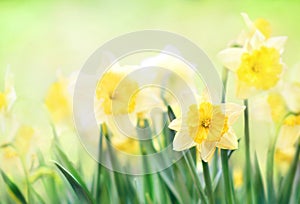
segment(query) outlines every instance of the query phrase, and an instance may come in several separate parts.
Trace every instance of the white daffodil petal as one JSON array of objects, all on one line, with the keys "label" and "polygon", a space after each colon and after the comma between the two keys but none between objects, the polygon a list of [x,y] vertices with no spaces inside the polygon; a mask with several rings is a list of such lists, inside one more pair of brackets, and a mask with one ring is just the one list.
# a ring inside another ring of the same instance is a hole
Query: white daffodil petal
[{"label": "white daffodil petal", "polygon": [[286,83],[283,87],[283,89],[282,94],[285,99],[287,105],[290,110],[294,112],[300,112],[300,84],[298,83]]},{"label": "white daffodil petal", "polygon": [[229,150],[237,149],[238,147],[238,142],[235,134],[233,130],[231,128],[228,132],[223,135],[218,143],[217,142],[217,147],[221,148],[222,149],[231,149]]},{"label": "white daffodil petal", "polygon": [[260,48],[263,44],[265,40],[265,38],[263,34],[258,30],[256,30],[254,34],[250,40],[249,42],[252,50],[255,50]]},{"label": "white daffodil petal", "polygon": [[168,127],[173,130],[177,131],[177,132],[181,130],[182,124],[182,118],[177,118],[175,119],[170,123]]},{"label": "white daffodil petal", "polygon": [[226,116],[228,116],[228,121],[229,125],[232,125],[238,118],[243,112],[244,111],[246,107],[243,105],[241,105],[233,103],[227,103],[225,104],[221,104],[222,111],[223,109],[224,111]]},{"label": "white daffodil petal", "polygon": [[189,136],[187,131],[181,130],[183,131],[178,132],[175,136],[174,140],[173,141],[173,150],[178,151],[182,151],[190,148],[196,145],[196,144],[190,136]]},{"label": "white daffodil petal", "polygon": [[299,137],[300,135],[300,125],[292,125],[294,126],[288,125],[283,125],[280,130],[280,131],[277,143],[277,147],[281,149],[289,148],[289,147],[293,146]]},{"label": "white daffodil petal", "polygon": [[165,105],[164,105],[162,100],[158,97],[159,95],[159,93],[157,93],[157,90],[150,88],[145,88],[138,92],[136,98],[136,103],[135,112],[138,113],[142,112],[149,111],[154,108],[156,108],[165,109]]},{"label": "white daffodil petal", "polygon": [[274,48],[280,51],[281,54],[283,51],[284,46],[286,42],[287,38],[286,36],[280,36],[278,37],[274,37],[270,38],[266,41],[265,45],[268,47]]},{"label": "white daffodil petal", "polygon": [[201,159],[206,162],[209,162],[213,156],[214,153],[216,149],[217,142],[209,142],[205,141],[200,145],[199,146],[198,150],[200,151]]},{"label": "white daffodil petal", "polygon": [[243,12],[242,14],[241,12],[241,16],[242,16],[245,23],[248,28],[248,29],[253,30],[255,29],[255,26],[249,17],[248,14]]},{"label": "white daffodil petal", "polygon": [[218,54],[218,57],[223,65],[224,66],[230,70],[234,72],[237,70],[241,62],[241,57],[245,50],[241,48],[228,48],[222,51]]}]

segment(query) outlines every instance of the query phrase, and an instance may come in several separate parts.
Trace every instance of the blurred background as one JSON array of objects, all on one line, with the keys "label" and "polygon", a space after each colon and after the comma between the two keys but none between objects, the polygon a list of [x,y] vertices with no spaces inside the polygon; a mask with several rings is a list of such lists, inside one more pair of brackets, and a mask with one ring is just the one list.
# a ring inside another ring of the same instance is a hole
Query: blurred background
[{"label": "blurred background", "polygon": [[[64,75],[69,75],[72,71],[79,70],[94,51],[105,42],[125,33],[146,29],[155,29],[173,32],[185,36],[204,50],[214,63],[216,68],[220,70],[221,66],[216,56],[219,51],[225,48],[230,40],[234,39],[245,26],[240,13],[247,12],[252,20],[261,17],[267,19],[272,25],[273,35],[288,35],[288,40],[283,58],[288,67],[295,69],[299,67],[300,39],[300,28],[298,24],[300,20],[300,1],[269,0],[263,1],[257,0],[233,1],[199,0],[154,0],[150,1],[140,0],[123,1],[109,0],[72,1],[62,0],[43,1],[35,0],[0,0],[0,91],[3,87],[5,70],[10,67],[15,76],[15,85],[18,98],[14,110],[19,113],[21,119],[27,123],[48,127],[49,132],[49,127],[42,108],[45,95],[51,83],[55,82],[57,69],[61,69]],[[253,138],[252,142],[259,151],[265,151],[267,142],[260,142],[263,136],[267,138],[269,133],[268,128],[260,129],[265,124],[261,124],[255,128],[260,130],[258,135],[260,139]],[[229,94],[233,99],[234,91],[229,90]],[[243,156],[242,150],[236,157]]]}]

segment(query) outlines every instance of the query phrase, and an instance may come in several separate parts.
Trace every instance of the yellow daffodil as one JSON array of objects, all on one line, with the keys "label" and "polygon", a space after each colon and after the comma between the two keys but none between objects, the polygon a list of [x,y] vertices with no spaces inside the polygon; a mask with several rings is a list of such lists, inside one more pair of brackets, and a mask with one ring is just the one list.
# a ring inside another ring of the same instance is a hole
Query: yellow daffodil
[{"label": "yellow daffodil", "polygon": [[275,89],[270,92],[266,94],[260,95],[259,97],[255,97],[253,100],[253,106],[251,106],[251,115],[252,113],[254,119],[259,121],[263,121],[271,123],[279,124],[287,113],[288,113],[288,109],[286,105],[286,102],[279,89]]},{"label": "yellow daffodil", "polygon": [[14,79],[12,74],[9,69],[6,72],[5,78],[4,81],[4,91],[0,91],[0,112],[3,113],[8,112],[11,108],[16,99],[16,95],[14,87]]},{"label": "yellow daffodil", "polygon": [[72,95],[71,85],[75,79],[75,74],[72,74],[68,79],[60,75],[62,74],[58,74],[58,80],[51,85],[46,95],[45,100],[45,104],[48,110],[53,121],[53,122],[58,123],[65,121],[71,117],[72,111],[71,112],[72,107],[72,103],[71,99]]},{"label": "yellow daffodil", "polygon": [[280,164],[285,168],[284,166],[286,166],[290,164],[294,156],[295,152],[295,145],[298,140],[299,140],[300,132],[300,114],[296,115],[290,115],[287,117],[285,119],[279,133],[276,149],[275,156],[276,161]]},{"label": "yellow daffodil", "polygon": [[[157,95],[156,92],[152,92],[152,88],[140,87],[139,83],[135,80],[129,77],[128,78],[129,72],[113,69],[113,70],[106,72],[99,81],[96,90],[95,105],[98,122],[102,122],[111,117],[121,116],[127,117],[129,114],[129,117],[134,118],[134,123],[138,122],[137,121],[137,117],[142,115],[146,116],[151,109],[155,107],[162,107],[162,102]],[[122,67],[123,70],[126,68]]]},{"label": "yellow daffodil", "polygon": [[183,114],[183,116],[178,118],[174,120],[170,123],[169,128],[177,131],[173,143],[173,149],[176,151],[181,151],[192,147],[197,146],[201,156],[202,160],[209,161],[213,155],[214,152],[217,147],[223,149],[238,149],[238,144],[236,136],[232,127],[233,124],[246,107],[238,105],[233,103],[221,104],[216,105],[204,100],[198,104],[191,105],[188,112]]},{"label": "yellow daffodil", "polygon": [[135,71],[136,67],[122,67],[116,64],[112,69],[105,73],[103,75],[99,81],[96,89],[94,105],[95,103],[95,111],[97,123],[106,123],[112,135],[112,144],[118,149],[126,153],[135,154],[139,152],[137,139],[132,138],[138,138],[136,128],[137,122],[143,120],[138,120],[147,118],[151,121],[150,111],[154,108],[163,108],[163,103],[156,91],[151,88],[153,87],[141,87],[138,81],[130,76],[130,72]]},{"label": "yellow daffodil", "polygon": [[242,169],[238,168],[234,169],[233,173],[233,177],[234,187],[239,189],[240,188],[242,187],[243,183],[243,173]]},{"label": "yellow daffodil", "polygon": [[20,161],[24,161],[27,162],[32,163],[32,159],[30,158],[34,152],[33,147],[33,142],[34,140],[36,145],[37,141],[35,137],[35,131],[31,126],[25,125],[21,125],[13,135],[13,139],[0,145],[4,147],[2,150],[1,161],[1,163],[8,164],[0,167],[3,169],[10,172],[17,173],[17,175],[19,170],[25,167],[23,165]]},{"label": "yellow daffodil", "polygon": [[277,84],[284,70],[284,66],[281,60],[281,54],[283,51],[283,46],[286,40],[286,37],[273,37],[268,39],[258,31],[256,31],[251,39],[241,48],[229,48],[224,50],[219,53],[219,57],[225,67],[232,71],[236,74],[237,82],[237,86],[236,93],[238,98],[245,99],[259,92],[271,89]]},{"label": "yellow daffodil", "polygon": [[266,19],[260,18],[259,18],[254,21],[252,21],[246,13],[241,13],[241,15],[247,27],[247,29],[242,31],[238,37],[236,41],[237,44],[243,46],[247,40],[251,39],[253,35],[254,35],[256,31],[259,31],[266,39],[270,38],[272,33],[272,29],[270,24]]}]

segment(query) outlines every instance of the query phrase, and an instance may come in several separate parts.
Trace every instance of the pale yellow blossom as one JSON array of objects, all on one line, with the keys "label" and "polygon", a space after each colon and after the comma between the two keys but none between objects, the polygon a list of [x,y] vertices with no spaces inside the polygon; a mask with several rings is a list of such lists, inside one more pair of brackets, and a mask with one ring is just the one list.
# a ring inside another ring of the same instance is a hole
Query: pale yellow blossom
[{"label": "pale yellow blossom", "polygon": [[170,123],[169,128],[177,131],[173,143],[173,149],[176,151],[181,151],[192,147],[197,146],[201,156],[202,160],[209,161],[213,155],[214,151],[218,148],[225,149],[238,149],[238,144],[236,136],[232,126],[246,107],[239,105],[231,103],[221,104],[215,105],[208,101],[200,101],[199,104],[195,104],[191,105],[187,113],[183,113],[182,117],[177,118]]}]

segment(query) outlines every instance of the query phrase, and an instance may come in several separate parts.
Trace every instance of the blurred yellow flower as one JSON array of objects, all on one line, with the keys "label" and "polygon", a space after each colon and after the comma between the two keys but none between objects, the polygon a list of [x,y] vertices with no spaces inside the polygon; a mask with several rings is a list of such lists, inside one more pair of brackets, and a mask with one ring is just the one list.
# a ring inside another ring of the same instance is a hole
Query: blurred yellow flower
[{"label": "blurred yellow flower", "polygon": [[140,145],[138,140],[135,140],[131,138],[125,138],[121,140],[120,139],[116,139],[112,141],[113,145],[116,149],[121,151],[127,154],[134,155],[139,155],[140,153]]},{"label": "blurred yellow flower", "polygon": [[203,101],[198,105],[195,104],[191,105],[188,112],[184,114],[182,118],[178,118],[174,120],[170,123],[169,128],[177,131],[175,138],[173,142],[173,149],[176,151],[181,151],[192,147],[197,146],[201,156],[202,160],[206,161],[206,162],[210,160],[214,152],[217,147],[223,149],[238,149],[238,144],[236,136],[232,127],[233,123],[238,119],[238,117],[243,111],[246,107],[231,103],[224,104],[214,105],[207,101]]},{"label": "blurred yellow flower", "polygon": [[234,187],[237,188],[241,188],[243,184],[243,171],[239,168],[235,168],[237,169],[234,169],[233,173],[233,177]]},{"label": "blurred yellow flower", "polygon": [[15,158],[16,157],[25,156],[28,152],[29,151],[31,142],[35,132],[33,128],[29,126],[23,125],[19,127],[15,135],[13,141],[9,144],[11,145],[5,145],[5,148],[3,149],[4,153],[4,158],[9,159]]},{"label": "blurred yellow flower", "polygon": [[247,27],[247,31],[242,31],[239,38],[243,40],[242,46],[244,43],[244,42],[252,37],[256,31],[257,31],[261,32],[264,36],[266,38],[270,38],[272,33],[272,29],[270,24],[266,19],[260,18],[257,19],[253,22],[246,13],[241,13],[242,16],[245,23]]},{"label": "blurred yellow flower", "polygon": [[300,132],[300,116],[299,114],[297,115],[290,115],[287,117],[285,119],[279,133],[276,149],[275,156],[276,161],[284,168],[288,165],[289,165],[293,158],[295,153],[296,148],[295,147],[296,142],[299,140]]},{"label": "blurred yellow flower", "polygon": [[131,113],[134,111],[136,103],[136,96],[135,92],[138,90],[138,83],[132,80],[128,79],[124,73],[110,72],[106,72],[102,77],[96,89],[96,96],[104,110],[104,113],[108,115],[113,114],[126,114]]},{"label": "blurred yellow flower", "polygon": [[46,95],[45,100],[45,104],[48,110],[53,121],[53,122],[57,123],[61,122],[65,120],[71,116],[71,95],[69,89],[70,79],[64,78],[61,76],[59,76],[58,81],[54,82],[50,87]]},{"label": "blurred yellow flower", "polygon": [[270,108],[272,120],[277,123],[281,121],[287,113],[288,111],[284,99],[281,94],[276,92],[271,92],[273,93],[268,94],[267,101]]},{"label": "blurred yellow flower", "polygon": [[244,47],[240,48],[228,48],[224,50],[219,53],[219,57],[225,67],[232,71],[236,73],[237,81],[236,91],[237,97],[243,99],[248,98],[259,92],[263,91],[268,90],[273,87],[277,84],[284,70],[284,66],[281,60],[280,56],[283,50],[283,46],[286,40],[286,37],[275,37],[266,39],[260,32],[256,31],[251,39],[248,40]]},{"label": "blurred yellow flower", "polygon": [[255,20],[254,23],[255,27],[267,38],[270,38],[271,36],[272,31],[270,23],[265,19],[261,18],[259,18]]},{"label": "blurred yellow flower", "polygon": [[16,99],[16,95],[14,87],[14,78],[10,70],[11,69],[7,69],[5,76],[4,83],[4,91],[0,91],[0,112],[4,113],[5,112],[9,111],[11,108]]}]

